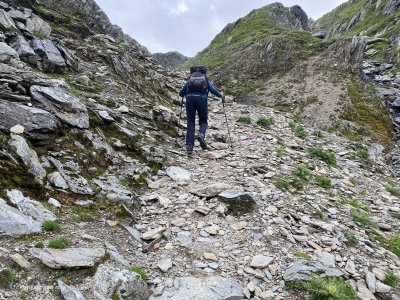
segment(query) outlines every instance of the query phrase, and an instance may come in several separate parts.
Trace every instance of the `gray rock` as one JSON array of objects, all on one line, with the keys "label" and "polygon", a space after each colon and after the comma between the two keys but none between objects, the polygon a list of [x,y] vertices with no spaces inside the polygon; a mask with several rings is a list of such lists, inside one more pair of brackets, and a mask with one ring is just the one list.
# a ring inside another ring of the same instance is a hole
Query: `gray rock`
[{"label": "gray rock", "polygon": [[286,281],[303,281],[308,280],[311,274],[316,272],[320,269],[316,266],[311,266],[305,265],[301,263],[296,263],[291,265],[284,271],[283,275],[283,279]]},{"label": "gray rock", "polygon": [[29,17],[26,21],[26,28],[32,32],[34,31],[39,32],[43,34],[47,37],[50,37],[51,33],[51,26],[37,15],[33,13],[30,18]]},{"label": "gray rock", "polygon": [[18,30],[15,25],[14,21],[12,19],[6,12],[4,9],[0,9],[0,28],[1,28],[7,32],[18,32]]},{"label": "gray rock", "polygon": [[53,113],[60,119],[70,125],[80,128],[89,128],[89,118],[86,106],[83,104],[76,98],[67,93],[60,88],[56,87],[49,87],[39,86],[33,85],[35,86],[31,86],[30,91],[32,97],[42,105],[44,109]]},{"label": "gray rock", "polygon": [[24,136],[31,140],[46,140],[57,135],[60,132],[61,124],[55,116],[48,112],[42,109],[31,107],[8,101],[0,100],[0,131],[9,134],[9,129],[18,124],[22,125],[24,128]]},{"label": "gray rock", "polygon": [[12,135],[8,143],[11,151],[19,157],[27,168],[29,173],[35,176],[36,179],[40,182],[42,182],[46,175],[45,169],[43,168],[35,151],[31,149],[24,138],[18,135]]},{"label": "gray rock", "polygon": [[88,86],[89,86],[90,82],[90,78],[89,77],[85,75],[80,75],[82,76],[79,76],[76,78],[76,82],[83,85]]},{"label": "gray rock", "polygon": [[151,296],[149,300],[180,300],[184,299],[199,300],[207,299],[208,300],[239,300],[243,299],[243,289],[238,282],[231,279],[220,277],[208,277],[204,278],[186,277],[180,277],[175,279],[174,286],[165,290],[165,292],[160,296]]},{"label": "gray rock", "polygon": [[171,258],[167,258],[167,259],[162,260],[158,262],[157,267],[163,272],[168,272],[168,270],[172,268],[173,264],[173,262]]},{"label": "gray rock", "polygon": [[65,61],[61,53],[51,40],[42,40],[35,38],[32,43],[32,46],[37,55],[38,55],[42,58],[39,62],[39,66],[43,71],[51,73],[62,73],[67,66]]},{"label": "gray rock", "polygon": [[376,292],[379,293],[389,293],[392,289],[392,287],[385,284],[379,281],[377,281],[376,284]]},{"label": "gray rock", "polygon": [[8,11],[7,12],[8,15],[13,19],[17,21],[24,22],[25,22],[27,18],[31,17],[32,13],[32,10],[27,8],[22,8],[18,9],[12,9]]},{"label": "gray rock", "polygon": [[66,180],[70,190],[75,193],[77,194],[86,195],[93,195],[93,191],[89,183],[84,177],[77,175],[71,176],[64,174],[62,174],[65,180]]},{"label": "gray rock", "polygon": [[148,300],[149,294],[146,283],[141,279],[140,275],[126,269],[122,269],[108,264],[104,264],[99,267],[94,277],[93,290],[93,295],[95,299],[101,300],[110,299],[115,295],[122,299]]},{"label": "gray rock", "polygon": [[101,188],[103,192],[107,193],[107,199],[114,202],[123,202],[129,205],[133,204],[134,199],[131,191],[130,191],[119,183],[119,179],[117,177],[113,176],[107,176],[107,177],[99,179],[94,179],[93,182],[95,184]]},{"label": "gray rock", "polygon": [[192,176],[190,172],[180,167],[172,166],[168,168],[167,168],[166,172],[167,174],[172,180],[180,182],[185,181],[190,181]]},{"label": "gray rock", "polygon": [[325,32],[319,31],[321,32],[317,32],[313,34],[313,36],[321,39],[325,39],[327,34],[325,33],[327,32]]},{"label": "gray rock", "polygon": [[17,35],[10,40],[10,46],[16,50],[21,60],[25,62],[36,66],[38,59],[38,57],[34,50],[33,50],[29,44],[22,35]]},{"label": "gray rock", "polygon": [[7,191],[7,195],[11,203],[17,206],[18,209],[25,215],[30,216],[36,220],[42,222],[48,220],[55,220],[56,216],[50,211],[43,206],[40,202],[36,201],[24,196],[21,191],[13,189],[15,190]]},{"label": "gray rock", "polygon": [[9,255],[10,259],[20,267],[25,270],[29,270],[31,269],[31,265],[29,261],[24,258],[26,257],[24,257],[18,253],[14,253],[16,254],[11,254]]},{"label": "gray rock", "polygon": [[53,269],[80,268],[85,268],[92,267],[98,262],[105,256],[105,252],[104,248],[80,248],[58,249],[50,249],[52,248],[45,249],[31,248],[29,251],[32,256],[42,261],[42,263],[49,267]]},{"label": "gray rock", "polygon": [[158,122],[172,123],[177,122],[177,119],[174,112],[168,108],[163,106],[157,106],[157,107],[153,109],[153,119]]},{"label": "gray rock", "polygon": [[189,192],[197,196],[202,197],[211,198],[216,196],[222,192],[230,188],[230,186],[226,184],[222,183],[216,183],[212,184],[193,189]]},{"label": "gray rock", "polygon": [[267,267],[268,267],[269,263],[270,265],[274,259],[273,257],[268,257],[261,255],[258,255],[254,256],[250,264],[251,267],[256,268],[263,269]]},{"label": "gray rock", "polygon": [[0,236],[4,235],[11,236],[17,236],[26,235],[34,233],[40,233],[42,230],[41,226],[41,222],[36,221],[30,216],[25,215],[17,209],[8,205],[4,200],[0,198]]},{"label": "gray rock", "polygon": [[108,242],[106,242],[105,245],[107,249],[108,254],[109,254],[111,259],[119,264],[124,265],[122,266],[129,267],[130,265],[130,264],[118,251],[116,247]]},{"label": "gray rock", "polygon": [[4,42],[0,42],[0,62],[3,63],[9,63],[11,59],[19,59],[18,53],[11,47],[5,43]]},{"label": "gray rock", "polygon": [[321,251],[317,250],[315,253],[321,263],[326,266],[331,268],[335,268],[335,259],[334,255],[331,254],[325,251]]},{"label": "gray rock", "polygon": [[72,286],[66,284],[60,280],[58,280],[57,283],[59,288],[62,295],[65,300],[85,300],[84,296],[83,295],[76,287]]},{"label": "gray rock", "polygon": [[240,193],[233,190],[227,190],[223,192],[218,194],[219,199],[223,202],[227,204],[229,207],[229,211],[236,215],[243,214],[251,212],[255,209],[257,205],[253,197],[248,194]]},{"label": "gray rock", "polygon": [[53,172],[47,176],[47,178],[54,187],[64,189],[68,189],[69,187],[67,183],[60,173],[58,172]]},{"label": "gray rock", "polygon": [[61,205],[59,201],[53,198],[50,198],[48,201],[49,204],[54,206],[55,207],[59,207],[57,208],[61,207]]},{"label": "gray rock", "polygon": [[368,271],[366,274],[366,282],[369,289],[372,293],[376,293],[376,278],[373,272]]},{"label": "gray rock", "polygon": [[114,123],[115,121],[115,120],[107,111],[103,110],[104,111],[98,111],[98,114],[104,122],[109,123]]},{"label": "gray rock", "polygon": [[354,275],[356,272],[355,264],[352,260],[348,260],[345,267],[345,271],[346,271],[351,274]]}]

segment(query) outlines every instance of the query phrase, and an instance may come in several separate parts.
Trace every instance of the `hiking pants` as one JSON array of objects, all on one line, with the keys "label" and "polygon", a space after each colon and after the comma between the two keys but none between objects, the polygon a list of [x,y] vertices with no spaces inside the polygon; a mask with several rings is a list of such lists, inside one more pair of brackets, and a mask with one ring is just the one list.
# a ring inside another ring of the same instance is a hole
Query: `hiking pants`
[{"label": "hiking pants", "polygon": [[193,149],[194,145],[195,133],[195,124],[196,112],[198,113],[199,121],[199,127],[200,125],[199,131],[200,135],[204,138],[208,127],[208,122],[207,124],[208,116],[208,100],[206,97],[191,95],[186,97],[187,124],[186,145],[187,149]]}]

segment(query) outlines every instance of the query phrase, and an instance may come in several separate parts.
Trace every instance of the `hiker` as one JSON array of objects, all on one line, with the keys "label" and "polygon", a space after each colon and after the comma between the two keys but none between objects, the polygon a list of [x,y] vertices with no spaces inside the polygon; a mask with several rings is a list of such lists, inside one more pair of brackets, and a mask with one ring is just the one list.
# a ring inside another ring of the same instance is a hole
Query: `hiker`
[{"label": "hiker", "polygon": [[186,148],[188,155],[192,155],[194,146],[195,132],[195,124],[196,110],[199,118],[199,134],[197,138],[203,151],[207,149],[207,145],[205,140],[205,136],[208,125],[208,94],[210,92],[216,96],[222,98],[224,104],[224,93],[217,90],[208,80],[206,76],[207,70],[203,65],[198,67],[192,67],[190,70],[190,76],[185,84],[182,88],[179,94],[180,97],[186,97],[187,126],[186,143]]}]

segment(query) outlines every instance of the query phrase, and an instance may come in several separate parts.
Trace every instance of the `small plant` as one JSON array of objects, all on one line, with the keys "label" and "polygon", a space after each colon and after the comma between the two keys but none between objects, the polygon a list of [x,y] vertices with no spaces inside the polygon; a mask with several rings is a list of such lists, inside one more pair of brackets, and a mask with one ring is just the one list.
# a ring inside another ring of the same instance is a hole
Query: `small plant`
[{"label": "small plant", "polygon": [[285,147],[286,146],[283,140],[279,137],[277,139],[277,145],[282,146],[280,147]]},{"label": "small plant", "polygon": [[361,149],[353,153],[354,155],[355,156],[364,160],[367,160],[369,158],[369,154],[367,150],[363,149]]},{"label": "small plant", "polygon": [[393,253],[398,256],[400,256],[400,233],[397,234],[391,237],[387,240],[384,243],[385,248],[392,252]]},{"label": "small plant", "polygon": [[295,251],[293,255],[297,257],[305,258],[306,259],[310,259],[311,256],[307,253],[303,251]]},{"label": "small plant", "polygon": [[369,211],[368,206],[367,206],[359,201],[355,199],[349,199],[345,200],[341,203],[351,205],[352,207],[361,209],[365,211]]},{"label": "small plant", "polygon": [[392,287],[397,287],[399,285],[400,281],[399,277],[398,277],[390,270],[386,270],[385,275],[386,275],[384,280],[383,282],[388,285]]},{"label": "small plant", "polygon": [[251,117],[249,116],[245,116],[243,115],[239,117],[236,121],[238,123],[247,124],[251,124],[252,122]]},{"label": "small plant", "polygon": [[399,212],[395,214],[395,218],[399,220],[400,220],[400,212]]},{"label": "small plant", "polygon": [[368,214],[358,209],[352,208],[354,209],[351,209],[350,213],[353,220],[353,221],[366,227],[370,227],[374,224],[373,223]]},{"label": "small plant", "polygon": [[335,155],[332,151],[326,150],[320,147],[313,147],[315,148],[311,148],[309,151],[311,155],[319,158],[324,161],[327,165],[332,166],[336,166],[337,164],[336,160]]},{"label": "small plant", "polygon": [[283,191],[285,190],[289,190],[290,186],[290,182],[287,179],[279,178],[275,184],[275,186],[279,189]]},{"label": "small plant", "polygon": [[328,189],[332,187],[332,183],[330,178],[323,176],[316,176],[315,179],[315,183],[319,186],[325,189]]},{"label": "small plant", "polygon": [[143,281],[147,281],[149,278],[149,277],[145,270],[137,266],[135,266],[130,269],[131,271],[140,275]]},{"label": "small plant", "polygon": [[356,179],[353,177],[352,176],[349,180],[350,183],[353,184],[354,187],[357,183]]},{"label": "small plant", "polygon": [[273,124],[274,126],[275,122],[273,118],[271,117],[261,116],[261,118],[260,116],[256,122],[257,125],[264,128],[269,129]]},{"label": "small plant", "polygon": [[299,165],[293,170],[292,175],[298,177],[304,180],[308,180],[308,178],[311,173],[311,172],[306,166],[302,165]]},{"label": "small plant", "polygon": [[323,133],[320,131],[315,131],[314,134],[316,137],[320,139],[321,138],[323,138]]},{"label": "small plant", "polygon": [[47,220],[42,223],[42,228],[46,231],[50,232],[51,231],[58,231],[60,229],[60,225],[55,221],[51,220]]},{"label": "small plant", "polygon": [[16,279],[16,275],[14,271],[12,269],[6,268],[0,272],[0,287],[4,289],[8,289],[11,288]]},{"label": "small plant", "polygon": [[45,35],[43,32],[35,30],[33,30],[32,34],[37,38],[41,40],[47,39],[46,33]]},{"label": "small plant", "polygon": [[322,220],[326,220],[327,218],[323,211],[320,209],[315,209],[314,211],[314,215],[318,218]]},{"label": "small plant", "polygon": [[350,246],[356,246],[358,244],[358,240],[354,234],[348,230],[343,230],[343,234],[346,239],[345,243]]},{"label": "small plant", "polygon": [[278,147],[276,152],[276,156],[279,157],[283,157],[285,148],[283,147]]},{"label": "small plant", "polygon": [[36,248],[40,248],[40,249],[44,248],[44,244],[43,241],[39,241],[41,242],[37,242],[35,245]]},{"label": "small plant", "polygon": [[300,126],[298,126],[294,128],[293,131],[296,137],[303,139],[307,138],[308,135],[304,128]]},{"label": "small plant", "polygon": [[67,248],[70,244],[70,239],[67,237],[63,236],[49,241],[48,246],[48,247],[58,249],[63,249]]},{"label": "small plant", "polygon": [[400,191],[393,186],[391,185],[386,185],[385,190],[391,194],[392,195],[398,197],[400,197]]},{"label": "small plant", "polygon": [[322,278],[315,275],[308,281],[304,282],[296,281],[292,282],[288,282],[287,285],[289,288],[308,291],[310,293],[309,300],[357,300],[358,298],[355,292],[350,284],[341,278],[330,277]]}]

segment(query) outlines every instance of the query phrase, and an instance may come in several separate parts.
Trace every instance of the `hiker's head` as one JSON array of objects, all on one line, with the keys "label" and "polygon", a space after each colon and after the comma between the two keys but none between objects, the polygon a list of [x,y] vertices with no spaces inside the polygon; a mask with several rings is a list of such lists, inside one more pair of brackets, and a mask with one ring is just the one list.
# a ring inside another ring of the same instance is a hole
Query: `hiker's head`
[{"label": "hiker's head", "polygon": [[199,72],[205,74],[207,73],[207,68],[204,66],[194,66],[190,68],[190,72],[191,74],[197,72]]}]

